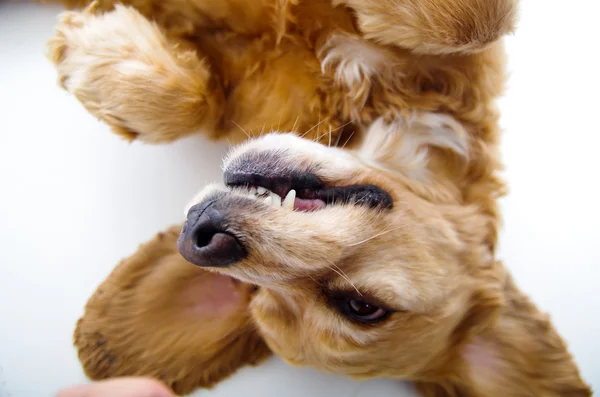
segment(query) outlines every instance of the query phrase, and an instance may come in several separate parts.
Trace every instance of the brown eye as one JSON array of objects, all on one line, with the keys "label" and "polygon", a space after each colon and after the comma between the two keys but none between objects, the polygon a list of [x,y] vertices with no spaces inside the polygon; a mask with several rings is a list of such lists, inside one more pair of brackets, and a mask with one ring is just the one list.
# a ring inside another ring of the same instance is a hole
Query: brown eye
[{"label": "brown eye", "polygon": [[349,303],[351,309],[354,314],[362,316],[368,316],[376,313],[379,309],[378,307],[362,301],[353,299],[349,301]]},{"label": "brown eye", "polygon": [[380,307],[364,301],[362,300],[349,298],[342,301],[340,307],[342,313],[358,321],[367,323],[374,322],[384,319],[388,315],[388,311]]}]

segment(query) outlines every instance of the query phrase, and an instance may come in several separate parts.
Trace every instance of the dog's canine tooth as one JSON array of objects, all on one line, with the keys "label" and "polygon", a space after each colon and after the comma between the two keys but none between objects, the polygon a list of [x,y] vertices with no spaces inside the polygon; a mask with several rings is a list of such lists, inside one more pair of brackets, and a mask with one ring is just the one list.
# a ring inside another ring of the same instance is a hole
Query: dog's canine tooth
[{"label": "dog's canine tooth", "polygon": [[270,195],[268,196],[264,199],[264,203],[269,206],[272,205],[272,198]]},{"label": "dog's canine tooth", "polygon": [[253,187],[249,189],[249,194],[253,196],[255,196],[257,192],[257,189],[254,187]]},{"label": "dog's canine tooth", "polygon": [[284,208],[289,210],[293,210],[294,209],[294,205],[296,194],[295,190],[293,189],[288,192],[288,193],[283,201],[284,202],[280,205]]},{"label": "dog's canine tooth", "polygon": [[270,192],[270,196],[272,200],[272,205],[275,207],[280,207],[282,202],[281,197],[275,193],[274,192]]},{"label": "dog's canine tooth", "polygon": [[268,190],[266,188],[262,187],[258,186],[260,187],[257,187],[257,192],[260,196],[261,195],[265,194]]}]

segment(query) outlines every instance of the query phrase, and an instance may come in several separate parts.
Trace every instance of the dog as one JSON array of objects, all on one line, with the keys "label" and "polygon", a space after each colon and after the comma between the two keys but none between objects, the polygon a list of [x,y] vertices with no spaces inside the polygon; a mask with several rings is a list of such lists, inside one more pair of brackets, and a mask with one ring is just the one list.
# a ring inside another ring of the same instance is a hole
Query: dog
[{"label": "dog", "polygon": [[[485,238],[488,220],[477,207],[442,198],[414,185],[414,179],[386,161],[399,157],[405,162],[404,152],[423,132],[375,122],[355,151],[329,147],[288,134],[270,134],[236,147],[224,163],[224,186],[208,185],[193,201],[183,228],[175,227],[148,242],[135,255],[121,263],[90,300],[76,330],[76,340],[85,369],[94,379],[133,373],[156,376],[181,393],[212,384],[245,363],[256,364],[272,351],[292,365],[304,365],[361,379],[381,377],[413,380],[423,396],[591,396],[591,390],[582,380],[566,346],[547,318],[517,287],[503,265],[490,254]],[[427,154],[412,153],[420,159]]]},{"label": "dog", "polygon": [[[154,143],[167,142],[201,130],[211,137],[239,143],[224,162],[223,184],[209,185],[190,203],[184,224],[162,232],[119,265],[90,299],[75,331],[75,343],[85,370],[93,380],[126,375],[154,376],[180,394],[215,384],[244,364],[257,364],[273,353],[290,363],[362,379],[381,377],[413,381],[423,396],[591,396],[591,391],[551,322],[517,287],[495,253],[500,219],[497,202],[506,187],[500,177],[498,114],[494,104],[504,84],[504,55],[500,38],[513,29],[516,2],[500,0],[289,1],[240,2],[132,0],[121,6],[109,1],[95,2],[85,10],[65,12],[48,49],[62,85],[122,137]],[[66,1],[68,6],[88,6],[86,1]]]}]

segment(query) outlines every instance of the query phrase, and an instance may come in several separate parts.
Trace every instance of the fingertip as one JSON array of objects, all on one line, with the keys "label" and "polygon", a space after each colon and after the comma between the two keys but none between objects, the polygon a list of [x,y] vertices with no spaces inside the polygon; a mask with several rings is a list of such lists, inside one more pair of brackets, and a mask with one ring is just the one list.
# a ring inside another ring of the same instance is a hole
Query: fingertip
[{"label": "fingertip", "polygon": [[87,396],[87,394],[90,389],[91,385],[75,385],[77,386],[72,386],[61,390],[54,396],[56,397],[82,397]]},{"label": "fingertip", "polygon": [[155,379],[147,378],[117,378],[106,380],[84,385],[79,385],[66,388],[58,392],[57,397],[174,397],[170,390],[163,384]]}]

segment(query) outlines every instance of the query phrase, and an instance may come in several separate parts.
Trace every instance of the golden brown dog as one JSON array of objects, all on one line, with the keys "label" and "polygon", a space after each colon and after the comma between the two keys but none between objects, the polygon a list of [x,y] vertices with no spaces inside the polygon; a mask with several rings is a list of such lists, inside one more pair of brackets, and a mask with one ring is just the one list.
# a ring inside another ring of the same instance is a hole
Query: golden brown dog
[{"label": "golden brown dog", "polygon": [[[499,176],[497,112],[494,105],[505,79],[501,37],[513,29],[516,4],[510,0],[254,0],[128,0],[125,7],[101,0],[82,11],[65,13],[49,48],[63,87],[74,94],[90,112],[109,124],[119,135],[148,142],[166,142],[200,130],[215,138],[237,142],[274,130],[302,134],[267,134],[235,148],[224,164],[224,186],[207,186],[192,203],[183,229],[176,227],[161,234],[120,264],[92,297],[76,329],[75,342],[87,373],[95,379],[124,375],[156,376],[180,394],[213,384],[246,363],[257,363],[272,351],[291,363],[361,378],[384,377],[413,380],[424,396],[591,396],[566,347],[548,320],[516,287],[495,254],[499,218],[496,200],[505,190]],[[87,1],[66,1],[67,6],[87,6]]]}]

